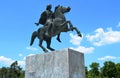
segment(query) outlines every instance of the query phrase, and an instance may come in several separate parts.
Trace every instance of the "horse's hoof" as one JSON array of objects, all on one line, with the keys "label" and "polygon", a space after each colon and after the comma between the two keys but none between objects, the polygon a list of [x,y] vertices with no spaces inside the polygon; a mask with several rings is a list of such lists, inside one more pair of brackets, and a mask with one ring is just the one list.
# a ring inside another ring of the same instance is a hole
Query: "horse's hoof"
[{"label": "horse's hoof", "polygon": [[82,37],[82,35],[80,33],[78,36]]},{"label": "horse's hoof", "polygon": [[59,43],[60,42],[61,44],[61,41],[58,37],[57,39]]},{"label": "horse's hoof", "polygon": [[52,48],[49,50],[54,51],[56,50]]},{"label": "horse's hoof", "polygon": [[52,51],[55,51],[55,49],[52,49]]},{"label": "horse's hoof", "polygon": [[49,52],[47,51],[49,50],[44,50],[45,53]]}]

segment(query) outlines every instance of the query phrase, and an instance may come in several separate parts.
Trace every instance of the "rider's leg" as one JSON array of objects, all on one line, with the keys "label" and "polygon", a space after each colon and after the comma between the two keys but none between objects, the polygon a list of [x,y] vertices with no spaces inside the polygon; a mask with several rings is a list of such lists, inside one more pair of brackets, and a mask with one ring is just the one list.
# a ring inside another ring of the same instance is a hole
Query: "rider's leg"
[{"label": "rider's leg", "polygon": [[48,36],[51,36],[52,34],[48,32],[51,32],[52,24],[53,23],[47,23],[43,26],[46,26],[46,33],[44,33]]}]

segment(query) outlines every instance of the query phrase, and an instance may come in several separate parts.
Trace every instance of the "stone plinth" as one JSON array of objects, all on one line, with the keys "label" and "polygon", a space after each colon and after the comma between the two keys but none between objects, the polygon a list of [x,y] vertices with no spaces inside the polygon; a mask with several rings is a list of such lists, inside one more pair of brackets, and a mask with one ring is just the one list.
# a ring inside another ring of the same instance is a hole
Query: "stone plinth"
[{"label": "stone plinth", "polygon": [[71,49],[62,49],[64,50],[55,51],[47,53],[34,55],[32,56],[28,56],[26,59],[26,65],[25,78],[85,78],[85,74],[84,59],[84,54],[73,50]]}]

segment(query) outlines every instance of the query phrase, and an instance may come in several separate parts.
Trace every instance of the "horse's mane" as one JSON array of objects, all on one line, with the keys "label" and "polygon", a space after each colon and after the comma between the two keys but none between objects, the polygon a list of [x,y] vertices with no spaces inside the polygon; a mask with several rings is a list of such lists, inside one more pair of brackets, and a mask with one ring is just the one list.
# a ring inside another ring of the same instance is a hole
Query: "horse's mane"
[{"label": "horse's mane", "polygon": [[59,5],[55,7],[55,11],[53,12],[56,12],[57,8],[61,6]]}]

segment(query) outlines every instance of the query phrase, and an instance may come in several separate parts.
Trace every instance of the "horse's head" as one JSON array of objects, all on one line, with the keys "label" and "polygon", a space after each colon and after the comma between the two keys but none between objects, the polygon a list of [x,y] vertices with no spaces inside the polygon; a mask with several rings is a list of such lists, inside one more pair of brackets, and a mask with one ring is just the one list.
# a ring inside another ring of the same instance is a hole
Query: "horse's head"
[{"label": "horse's head", "polygon": [[69,7],[64,7],[59,5],[55,7],[55,12],[60,12],[64,14],[65,13],[70,11],[72,9]]}]

